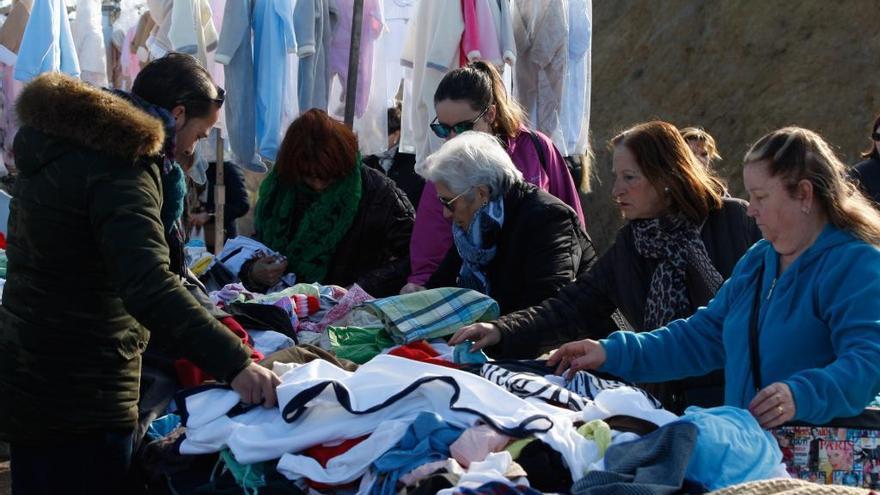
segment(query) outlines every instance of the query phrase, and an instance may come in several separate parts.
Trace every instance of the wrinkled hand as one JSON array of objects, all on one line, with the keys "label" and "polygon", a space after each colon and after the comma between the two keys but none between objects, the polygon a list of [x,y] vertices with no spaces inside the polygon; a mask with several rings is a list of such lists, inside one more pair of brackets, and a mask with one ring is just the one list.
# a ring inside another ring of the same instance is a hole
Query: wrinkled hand
[{"label": "wrinkled hand", "polygon": [[456,332],[448,342],[448,344],[453,346],[466,341],[471,341],[475,343],[471,347],[471,352],[475,352],[486,347],[498,344],[501,340],[501,331],[496,325],[489,323],[478,323],[463,327]]},{"label": "wrinkled hand", "polygon": [[790,387],[783,382],[776,382],[768,386],[758,392],[749,405],[749,411],[756,419],[761,426],[766,429],[778,426],[793,419],[796,412],[796,407]]},{"label": "wrinkled hand", "polygon": [[586,339],[579,341],[571,342],[563,345],[552,354],[548,360],[547,365],[551,367],[556,366],[556,374],[561,374],[567,370],[566,378],[571,379],[577,371],[584,370],[590,370],[598,368],[603,365],[606,359],[606,354],[604,348],[598,341]]},{"label": "wrinkled hand", "polygon": [[402,295],[422,291],[427,290],[424,286],[412,283],[407,283],[400,291],[401,296]]},{"label": "wrinkled hand", "polygon": [[288,265],[286,260],[282,260],[280,263],[276,263],[275,257],[271,256],[264,256],[257,259],[254,263],[251,269],[250,279],[264,286],[272,287],[277,284],[285,273]]},{"label": "wrinkled hand", "polygon": [[276,386],[280,383],[280,379],[274,372],[255,363],[252,362],[234,377],[230,384],[233,390],[240,394],[242,402],[253,404],[257,404],[262,403],[263,406],[269,408],[274,407],[276,403]]}]

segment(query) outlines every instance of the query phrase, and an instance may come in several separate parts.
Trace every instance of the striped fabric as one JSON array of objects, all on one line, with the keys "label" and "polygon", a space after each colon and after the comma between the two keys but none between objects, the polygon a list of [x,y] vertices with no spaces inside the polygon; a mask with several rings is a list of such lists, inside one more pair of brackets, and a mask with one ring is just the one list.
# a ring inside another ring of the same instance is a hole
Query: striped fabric
[{"label": "striped fabric", "polygon": [[438,288],[371,301],[364,303],[364,308],[376,315],[381,321],[395,342],[404,344],[419,340],[440,337],[450,335],[462,327],[476,322],[493,320],[499,316],[499,307],[496,301],[485,295],[473,290],[460,288]]}]

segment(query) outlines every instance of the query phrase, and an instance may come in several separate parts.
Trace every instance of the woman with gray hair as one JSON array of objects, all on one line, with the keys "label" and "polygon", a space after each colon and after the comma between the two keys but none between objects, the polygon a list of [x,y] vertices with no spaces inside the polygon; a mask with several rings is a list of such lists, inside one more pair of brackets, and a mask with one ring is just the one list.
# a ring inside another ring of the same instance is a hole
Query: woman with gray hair
[{"label": "woman with gray hair", "polygon": [[438,269],[428,281],[428,287],[455,286],[470,288],[491,296],[498,301],[502,315],[532,306],[553,295],[592,263],[596,256],[592,243],[581,227],[577,214],[562,201],[526,182],[496,138],[486,133],[468,131],[449,141],[416,168],[417,173],[436,186],[439,201],[444,206],[444,217],[452,219],[454,244]]}]

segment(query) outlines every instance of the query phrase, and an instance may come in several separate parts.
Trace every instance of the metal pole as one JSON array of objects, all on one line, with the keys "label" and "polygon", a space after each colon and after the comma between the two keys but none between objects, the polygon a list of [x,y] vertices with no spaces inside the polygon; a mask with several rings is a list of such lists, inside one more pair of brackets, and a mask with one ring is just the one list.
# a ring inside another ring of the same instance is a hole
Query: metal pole
[{"label": "metal pole", "polygon": [[225,241],[225,220],[224,216],[225,204],[224,161],[224,148],[222,134],[220,128],[216,128],[216,142],[215,173],[216,180],[214,190],[214,207],[215,211],[214,220],[215,231],[214,248],[215,255],[219,256],[223,248]]},{"label": "metal pole", "polygon": [[357,85],[358,81],[359,58],[362,30],[363,6],[363,0],[354,0],[353,9],[350,51],[349,56],[348,73],[346,89],[345,114],[344,118],[345,124],[351,128],[353,124],[356,102]]}]

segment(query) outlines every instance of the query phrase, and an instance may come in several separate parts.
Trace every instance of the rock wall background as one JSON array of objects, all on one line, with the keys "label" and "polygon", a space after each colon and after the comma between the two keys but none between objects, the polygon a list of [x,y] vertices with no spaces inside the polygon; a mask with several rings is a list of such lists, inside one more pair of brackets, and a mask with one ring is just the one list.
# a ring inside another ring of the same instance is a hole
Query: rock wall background
[{"label": "rock wall background", "polygon": [[724,160],[718,164],[722,176],[728,180],[732,194],[742,197],[741,159],[751,143],[770,130],[791,124],[812,128],[824,135],[848,164],[857,162],[860,151],[867,147],[874,116],[880,109],[880,36],[880,2],[872,0],[594,0],[593,76],[591,130],[595,155],[593,188],[585,203],[590,232],[601,251],[611,243],[621,220],[610,199],[611,157],[606,145],[611,137],[635,123],[655,119],[667,120],[679,127],[702,126],[715,137]]}]

